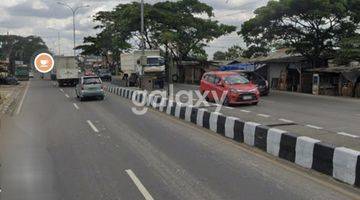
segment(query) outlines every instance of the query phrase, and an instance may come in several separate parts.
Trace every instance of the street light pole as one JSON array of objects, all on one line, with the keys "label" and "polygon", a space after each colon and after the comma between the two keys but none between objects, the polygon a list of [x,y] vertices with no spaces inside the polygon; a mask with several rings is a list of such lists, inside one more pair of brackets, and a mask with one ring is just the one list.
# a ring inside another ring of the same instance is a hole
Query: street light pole
[{"label": "street light pole", "polygon": [[60,48],[61,50],[60,36],[60,30],[50,27],[47,28],[53,30],[57,31],[57,35],[58,39],[57,37],[58,41],[58,55],[60,56],[61,55],[61,51]]},{"label": "street light pole", "polygon": [[74,57],[76,57],[76,49],[75,51],[76,45],[76,35],[75,31],[76,33],[75,20],[76,12],[81,8],[90,7],[89,5],[81,6],[79,6],[75,8],[72,7],[68,4],[64,2],[56,2],[60,5],[64,6],[68,8],[72,11],[73,17],[73,45]]}]

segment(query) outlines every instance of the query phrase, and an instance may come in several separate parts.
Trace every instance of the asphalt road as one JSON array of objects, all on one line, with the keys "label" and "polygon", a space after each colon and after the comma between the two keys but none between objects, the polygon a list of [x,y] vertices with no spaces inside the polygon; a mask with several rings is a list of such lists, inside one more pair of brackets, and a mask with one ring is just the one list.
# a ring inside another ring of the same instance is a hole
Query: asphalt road
[{"label": "asphalt road", "polygon": [[104,101],[91,101],[79,102],[74,96],[74,88],[59,88],[49,81],[32,80],[30,85],[18,115],[4,116],[1,122],[0,149],[0,174],[1,200],[70,200],[167,199],[175,200],[180,199],[215,199],[315,199],[338,200],[355,199],[359,197],[358,191],[316,173],[304,170],[283,161],[274,160],[263,153],[214,135],[205,130],[155,111],[149,111],[144,115],[136,115],[131,111],[132,103],[128,100],[109,94]]},{"label": "asphalt road", "polygon": [[[345,98],[341,97],[319,96],[304,94],[274,91],[268,96],[262,97],[258,106],[238,106],[234,109],[249,111],[254,114],[269,118],[283,122],[291,122],[316,129],[324,129],[336,133],[343,133],[360,137],[360,100],[358,99]],[[175,91],[184,90],[197,90],[199,86],[187,85],[175,85]]]}]

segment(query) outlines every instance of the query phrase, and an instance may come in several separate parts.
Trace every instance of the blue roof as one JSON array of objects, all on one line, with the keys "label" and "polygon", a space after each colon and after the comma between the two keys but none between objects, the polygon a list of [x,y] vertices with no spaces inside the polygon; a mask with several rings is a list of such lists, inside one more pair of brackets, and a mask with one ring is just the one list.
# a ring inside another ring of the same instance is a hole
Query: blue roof
[{"label": "blue roof", "polygon": [[219,71],[232,71],[236,70],[247,71],[255,71],[255,65],[251,64],[246,64],[240,63],[238,64],[222,66],[219,69]]}]

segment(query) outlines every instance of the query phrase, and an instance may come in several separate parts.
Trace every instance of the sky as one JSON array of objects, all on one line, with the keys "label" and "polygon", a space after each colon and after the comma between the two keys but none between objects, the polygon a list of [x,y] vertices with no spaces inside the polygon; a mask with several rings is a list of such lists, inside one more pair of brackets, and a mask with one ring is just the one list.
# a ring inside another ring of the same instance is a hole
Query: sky
[{"label": "sky", "polygon": [[[0,34],[13,34],[25,36],[32,35],[36,35],[41,36],[52,51],[58,53],[59,43],[61,54],[68,55],[72,55],[73,43],[72,13],[70,9],[58,4],[59,1],[64,2],[73,7],[89,5],[89,7],[79,9],[76,15],[76,45],[82,44],[83,37],[97,34],[93,28],[96,24],[92,21],[94,14],[100,11],[105,11],[112,10],[117,4],[130,2],[130,0],[1,0],[0,9]],[[253,17],[253,11],[257,8],[266,4],[267,0],[199,0],[210,5],[214,8],[215,17],[213,19],[225,24],[233,25],[240,28],[243,22]],[[219,50],[224,52],[230,47],[234,45],[244,46],[244,43],[236,33],[224,36],[209,43],[206,50],[210,58],[212,58],[213,53]],[[146,3],[153,3],[160,0],[145,0]],[[60,34],[60,43],[58,40],[58,34]]]}]

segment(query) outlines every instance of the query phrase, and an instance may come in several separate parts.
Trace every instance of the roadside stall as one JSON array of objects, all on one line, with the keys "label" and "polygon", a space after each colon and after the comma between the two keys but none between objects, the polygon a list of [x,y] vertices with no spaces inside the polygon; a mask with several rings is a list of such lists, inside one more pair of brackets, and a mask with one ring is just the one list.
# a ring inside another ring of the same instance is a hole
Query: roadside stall
[{"label": "roadside stall", "polygon": [[360,97],[360,65],[353,65],[349,66],[341,66],[325,68],[318,68],[307,70],[313,72],[313,94],[318,95],[344,96],[353,97]]}]

